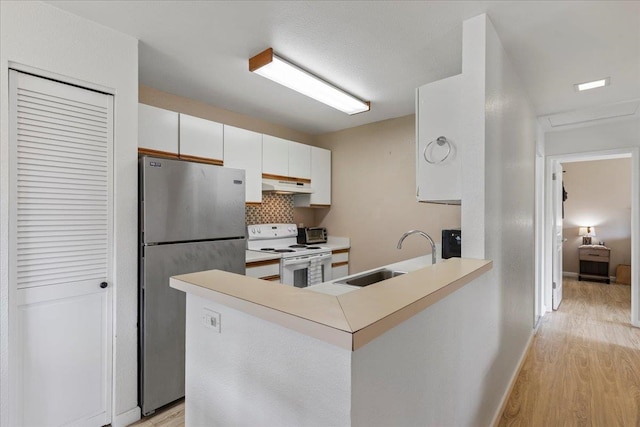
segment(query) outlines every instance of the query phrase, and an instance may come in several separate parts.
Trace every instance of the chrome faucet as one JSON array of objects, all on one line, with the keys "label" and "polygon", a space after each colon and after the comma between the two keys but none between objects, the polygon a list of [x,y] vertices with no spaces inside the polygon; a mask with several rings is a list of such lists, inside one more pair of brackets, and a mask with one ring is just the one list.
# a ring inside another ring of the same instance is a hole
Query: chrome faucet
[{"label": "chrome faucet", "polygon": [[434,240],[426,233],[422,231],[418,230],[410,230],[402,235],[402,236],[398,242],[397,246],[397,250],[402,248],[402,244],[405,238],[412,234],[419,234],[427,239],[430,243],[432,251],[432,264],[436,264],[436,249]]}]

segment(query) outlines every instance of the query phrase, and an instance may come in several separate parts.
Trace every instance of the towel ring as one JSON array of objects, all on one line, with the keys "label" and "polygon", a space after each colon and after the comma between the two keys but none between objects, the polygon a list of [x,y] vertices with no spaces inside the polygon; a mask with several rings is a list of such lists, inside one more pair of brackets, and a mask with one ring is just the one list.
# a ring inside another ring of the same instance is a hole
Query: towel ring
[{"label": "towel ring", "polygon": [[[452,149],[452,145],[450,141],[449,142],[445,136],[441,136],[434,140],[430,141],[425,148],[423,152],[423,156],[426,161],[431,164],[439,164],[444,162],[448,158],[451,153]],[[436,160],[432,160],[427,156],[427,152],[429,148],[434,142],[439,146],[447,145],[447,151],[443,158]]]}]

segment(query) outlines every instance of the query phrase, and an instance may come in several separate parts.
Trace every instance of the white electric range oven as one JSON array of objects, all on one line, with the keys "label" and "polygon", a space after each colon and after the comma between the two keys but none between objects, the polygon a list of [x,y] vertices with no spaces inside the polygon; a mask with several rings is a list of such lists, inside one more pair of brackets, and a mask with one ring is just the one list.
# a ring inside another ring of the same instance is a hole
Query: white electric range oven
[{"label": "white electric range oven", "polygon": [[332,253],[330,248],[313,244],[314,245],[297,244],[297,238],[298,230],[295,224],[257,224],[248,226],[247,238],[247,246],[248,250],[270,253],[280,254],[280,280],[282,284],[293,286],[301,288],[331,280],[331,271]]}]

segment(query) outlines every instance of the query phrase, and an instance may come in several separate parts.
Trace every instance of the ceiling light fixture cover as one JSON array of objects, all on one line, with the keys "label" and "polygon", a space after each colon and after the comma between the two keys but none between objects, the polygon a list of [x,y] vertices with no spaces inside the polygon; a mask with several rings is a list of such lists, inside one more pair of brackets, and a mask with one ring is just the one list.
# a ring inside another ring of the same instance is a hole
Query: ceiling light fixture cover
[{"label": "ceiling light fixture cover", "polygon": [[346,113],[352,115],[370,110],[370,102],[361,100],[334,86],[293,64],[275,55],[272,48],[270,48],[249,59],[249,70],[289,88]]},{"label": "ceiling light fixture cover", "polygon": [[578,91],[583,91],[596,88],[607,86],[610,84],[610,79],[608,76],[607,78],[594,81],[577,84],[573,85],[577,92]]}]

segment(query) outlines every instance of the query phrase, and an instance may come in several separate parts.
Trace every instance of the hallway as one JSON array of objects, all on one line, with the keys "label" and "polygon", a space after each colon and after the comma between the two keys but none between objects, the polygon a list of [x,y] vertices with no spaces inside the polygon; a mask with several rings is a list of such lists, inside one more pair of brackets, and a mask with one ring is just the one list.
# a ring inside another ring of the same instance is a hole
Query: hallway
[{"label": "hallway", "polygon": [[499,423],[501,426],[640,426],[640,329],[630,327],[630,286],[612,284],[608,285],[565,278],[563,282],[564,288],[564,298],[559,310],[544,317],[526,359]]}]

